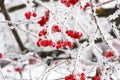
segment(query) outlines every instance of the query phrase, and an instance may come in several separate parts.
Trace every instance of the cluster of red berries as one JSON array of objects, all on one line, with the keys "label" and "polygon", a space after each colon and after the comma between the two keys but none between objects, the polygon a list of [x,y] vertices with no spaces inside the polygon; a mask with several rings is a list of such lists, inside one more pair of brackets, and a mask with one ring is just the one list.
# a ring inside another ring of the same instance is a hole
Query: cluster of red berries
[{"label": "cluster of red berries", "polygon": [[24,69],[20,67],[16,67],[15,70],[17,72],[22,72],[23,70]]},{"label": "cluster of red berries", "polygon": [[46,47],[51,46],[55,45],[54,44],[52,40],[44,40],[40,38],[37,42],[37,46],[39,47],[42,46]]},{"label": "cluster of red berries", "polygon": [[37,42],[37,46],[40,47],[41,46],[48,47],[48,46],[57,48],[58,49],[68,46],[69,48],[73,48],[73,43],[70,41],[57,41],[56,43],[51,40],[44,40],[40,38]]},{"label": "cluster of red berries", "polygon": [[25,16],[28,21],[31,17],[31,16],[36,17],[37,16],[36,12],[26,11],[28,12],[25,12],[24,16]]},{"label": "cluster of red berries", "polygon": [[2,55],[4,54],[0,53],[0,59],[4,56]]},{"label": "cluster of red berries", "polygon": [[[71,74],[67,76],[63,79],[66,80],[78,80],[73,76],[75,75]],[[81,72],[79,80],[85,80],[85,75],[86,74],[82,73]]]},{"label": "cluster of red berries", "polygon": [[75,31],[71,30],[67,30],[65,33],[72,38],[76,39],[80,39],[82,37],[82,33]]},{"label": "cluster of red berries", "polygon": [[39,36],[45,36],[47,33],[47,29],[44,29],[39,32]]},{"label": "cluster of red berries", "polygon": [[104,52],[104,56],[107,58],[109,58],[114,56],[113,52],[109,51],[105,53]]},{"label": "cluster of red berries", "polygon": [[61,32],[61,30],[58,25],[53,25],[52,28],[52,32]]},{"label": "cluster of red berries", "polygon": [[57,41],[56,46],[57,49],[62,48],[68,46],[69,48],[73,48],[73,43],[70,41]]},{"label": "cluster of red berries", "polygon": [[40,20],[37,22],[40,26],[44,26],[48,21],[49,19],[49,15],[50,11],[48,11],[50,10],[46,11],[44,16],[42,16]]},{"label": "cluster of red berries", "polygon": [[74,6],[79,0],[61,0],[61,3],[63,3],[68,7],[72,6],[70,5]]}]

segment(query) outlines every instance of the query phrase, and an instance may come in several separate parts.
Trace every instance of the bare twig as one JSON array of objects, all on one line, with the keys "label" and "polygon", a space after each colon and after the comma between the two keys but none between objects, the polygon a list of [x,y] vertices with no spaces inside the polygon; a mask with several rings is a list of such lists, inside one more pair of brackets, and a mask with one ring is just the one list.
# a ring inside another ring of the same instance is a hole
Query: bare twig
[{"label": "bare twig", "polygon": [[[26,49],[23,44],[16,30],[14,29],[11,30],[18,44],[21,51],[25,51]],[[4,0],[0,0],[1,2],[0,1],[1,6],[0,4],[1,10],[6,20],[10,21],[11,20],[7,10],[4,3]],[[10,24],[8,24],[8,26],[13,26]],[[28,51],[28,50],[27,49],[27,51]]]}]

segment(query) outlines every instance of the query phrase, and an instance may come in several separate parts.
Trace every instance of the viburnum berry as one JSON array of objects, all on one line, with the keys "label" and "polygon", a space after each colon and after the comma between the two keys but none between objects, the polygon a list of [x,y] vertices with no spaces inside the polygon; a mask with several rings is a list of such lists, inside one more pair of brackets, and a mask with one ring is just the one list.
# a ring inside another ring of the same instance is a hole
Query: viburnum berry
[{"label": "viburnum berry", "polygon": [[32,13],[33,12],[29,11],[24,14],[27,20],[28,18],[28,21],[31,17]]},{"label": "viburnum berry", "polygon": [[50,12],[50,10],[46,10],[48,11],[45,11],[45,16],[49,16]]},{"label": "viburnum berry", "polygon": [[83,8],[84,10],[89,7],[90,7],[90,3],[88,1]]},{"label": "viburnum berry", "polygon": [[114,53],[110,51],[109,51],[105,53],[104,52],[104,56],[107,58],[113,57],[114,55]]},{"label": "viburnum berry", "polygon": [[71,75],[65,76],[64,80],[76,80],[74,76],[75,75],[69,74]]},{"label": "viburnum berry", "polygon": [[42,40],[43,39],[39,38],[36,44],[37,44],[38,48],[39,47],[41,46],[41,42]]},{"label": "viburnum berry", "polygon": [[2,52],[1,54],[0,52],[0,58],[4,57],[3,56]]},{"label": "viburnum berry", "polygon": [[74,6],[79,0],[68,0],[68,2]]},{"label": "viburnum berry", "polygon": [[28,61],[29,61],[29,64],[35,64],[36,63],[36,59],[32,57],[30,57]]},{"label": "viburnum berry", "polygon": [[32,14],[33,17],[36,17],[37,15],[36,11],[35,13],[34,11]]},{"label": "viburnum berry", "polygon": [[82,73],[80,75],[80,80],[85,80],[85,75],[86,74]]},{"label": "viburnum berry", "polygon": [[47,33],[47,29],[44,29],[39,32],[39,36],[45,36]]},{"label": "viburnum berry", "polygon": [[79,0],[61,0],[61,3],[63,3],[68,7],[72,6],[70,5],[74,6]]},{"label": "viburnum berry", "polygon": [[68,1],[66,0],[61,0],[61,3],[66,3]]},{"label": "viburnum berry", "polygon": [[69,6],[70,8],[71,4],[70,2],[66,2],[65,4],[68,8]]},{"label": "viburnum berry", "polygon": [[58,25],[53,25],[52,28],[52,32],[61,32],[61,30]]},{"label": "viburnum berry", "polygon": [[20,67],[16,67],[15,70],[17,72],[22,72],[23,70],[24,69]]},{"label": "viburnum berry", "polygon": [[91,80],[101,80],[100,77],[101,76],[96,76],[91,78],[93,79]]}]

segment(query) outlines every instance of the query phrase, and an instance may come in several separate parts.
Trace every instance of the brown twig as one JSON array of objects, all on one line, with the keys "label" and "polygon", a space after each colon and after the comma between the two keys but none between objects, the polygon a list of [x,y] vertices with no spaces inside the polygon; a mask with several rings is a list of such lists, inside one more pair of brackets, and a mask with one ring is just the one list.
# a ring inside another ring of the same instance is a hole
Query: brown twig
[{"label": "brown twig", "polygon": [[[28,51],[24,46],[16,30],[14,29],[11,30],[18,44],[21,51],[26,51],[27,50]],[[11,19],[5,6],[4,1],[5,0],[0,0],[0,4],[1,10],[6,20],[11,21]],[[8,24],[9,27],[13,26],[11,25],[13,24]]]}]

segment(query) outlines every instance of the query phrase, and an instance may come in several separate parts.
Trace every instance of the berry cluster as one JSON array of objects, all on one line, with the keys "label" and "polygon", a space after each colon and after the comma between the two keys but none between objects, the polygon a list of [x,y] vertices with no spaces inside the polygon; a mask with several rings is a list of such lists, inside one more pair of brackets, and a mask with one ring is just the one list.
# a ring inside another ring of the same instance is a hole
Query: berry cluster
[{"label": "berry cluster", "polygon": [[[78,80],[78,79],[75,78],[73,74],[69,74],[71,75],[65,76],[64,80]],[[79,80],[84,80],[85,80],[85,75],[86,74],[82,73],[81,72]]]},{"label": "berry cluster", "polygon": [[61,32],[61,30],[58,25],[53,25],[52,28],[52,32]]},{"label": "berry cluster", "polygon": [[80,39],[82,37],[82,33],[71,30],[67,30],[66,33],[66,34],[72,38],[76,39]]},{"label": "berry cluster", "polygon": [[39,32],[39,36],[45,36],[47,33],[47,29],[44,29]]},{"label": "berry cluster", "polygon": [[57,41],[56,43],[51,40],[43,40],[40,38],[37,42],[37,46],[40,47],[41,46],[48,47],[48,46],[57,48],[58,49],[65,47],[69,46],[67,47],[72,48],[73,48],[73,43],[70,41]]},{"label": "berry cluster", "polygon": [[113,52],[109,51],[105,53],[104,52],[104,56],[107,58],[109,58],[114,56]]},{"label": "berry cluster", "polygon": [[44,40],[40,38],[37,42],[37,46],[39,47],[42,46],[46,47],[51,46],[55,45],[54,44],[52,40]]},{"label": "berry cluster", "polygon": [[49,19],[49,15],[50,11],[48,11],[50,10],[46,11],[44,16],[43,16],[40,18],[42,19],[37,22],[40,26],[44,26],[48,21]]},{"label": "berry cluster", "polygon": [[31,11],[25,12],[24,16],[25,16],[28,21],[31,17],[31,16],[36,17],[37,16],[36,12],[33,12],[33,13]]},{"label": "berry cluster", "polygon": [[73,48],[73,43],[70,41],[57,41],[56,46],[57,49],[62,48],[68,46],[69,48]]},{"label": "berry cluster", "polygon": [[77,0],[61,0],[61,3],[63,3],[68,7],[72,6],[71,5],[73,6],[79,1]]}]

